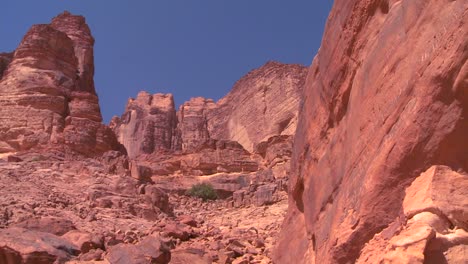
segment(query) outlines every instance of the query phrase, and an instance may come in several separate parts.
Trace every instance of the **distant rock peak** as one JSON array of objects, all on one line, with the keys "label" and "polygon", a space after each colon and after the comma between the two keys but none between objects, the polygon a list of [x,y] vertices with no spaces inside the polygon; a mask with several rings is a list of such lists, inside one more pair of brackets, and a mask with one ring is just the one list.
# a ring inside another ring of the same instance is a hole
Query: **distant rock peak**
[{"label": "distant rock peak", "polygon": [[51,24],[45,24],[33,25],[24,37],[13,56],[0,54],[0,70],[3,74],[0,83],[0,99],[2,103],[0,110],[2,121],[0,125],[0,153],[28,150],[32,148],[41,147],[66,148],[78,153],[86,155],[95,155],[108,150],[120,148],[115,136],[109,128],[101,123],[102,119],[98,99],[94,87],[94,67],[93,48],[94,40],[84,18],[67,13],[63,13],[52,20]]},{"label": "distant rock peak", "polygon": [[129,99],[125,112],[121,118],[114,118],[110,125],[118,136],[119,140],[129,151],[130,157],[135,157],[141,154],[149,154],[162,149],[153,147],[155,142],[163,137],[166,142],[162,148],[168,151],[177,151],[192,152],[211,140],[232,140],[237,141],[246,149],[251,152],[257,144],[275,135],[293,135],[297,122],[297,116],[301,93],[307,70],[304,66],[275,62],[268,62],[263,66],[251,72],[237,82],[232,91],[218,102],[202,97],[195,97],[182,104],[176,113],[172,94],[158,94],[152,95],[147,92],[140,92],[135,99]]}]

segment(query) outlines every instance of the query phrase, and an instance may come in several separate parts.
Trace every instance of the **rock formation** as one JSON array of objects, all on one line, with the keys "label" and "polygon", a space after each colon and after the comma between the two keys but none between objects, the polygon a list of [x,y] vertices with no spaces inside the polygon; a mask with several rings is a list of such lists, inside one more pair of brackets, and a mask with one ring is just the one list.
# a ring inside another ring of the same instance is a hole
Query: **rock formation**
[{"label": "rock formation", "polygon": [[179,122],[178,127],[179,132],[178,137],[181,144],[181,148],[186,151],[191,152],[195,150],[210,140],[210,133],[208,129],[208,121],[207,116],[209,112],[216,107],[216,105],[213,100],[200,97],[193,98],[181,105],[178,112],[178,118]]},{"label": "rock formation", "polygon": [[[194,152],[212,140],[225,140],[238,141],[248,152],[253,152],[255,145],[276,135],[293,135],[297,125],[298,109],[303,85],[305,80],[306,68],[299,65],[291,65],[274,62],[268,62],[263,66],[249,73],[235,84],[231,92],[216,103],[212,100],[199,97],[193,98],[181,105],[175,118],[174,104],[172,95],[156,94],[152,96],[145,92],[141,92],[136,99],[130,99],[125,112],[120,118],[114,117],[110,125],[116,133],[121,143],[126,147],[130,157],[134,158],[141,154],[150,154],[159,150]],[[163,144],[154,143],[155,140],[164,140]]]},{"label": "rock formation", "polygon": [[67,147],[84,155],[93,155],[118,148],[118,144],[111,130],[101,123],[102,119],[97,96],[94,89],[93,78],[94,71],[93,60],[93,39],[83,17],[75,16],[66,12],[53,19],[51,25],[34,25],[25,36],[9,62],[11,56],[3,54],[0,57],[0,69],[3,74],[0,83],[0,115],[2,119],[0,123],[0,153],[20,151],[46,146],[60,148]]},{"label": "rock formation", "polygon": [[[468,124],[466,120],[468,111],[468,28],[467,1],[360,1],[337,0],[330,15],[321,47],[311,66],[304,90],[304,103],[300,111],[298,130],[295,138],[288,211],[276,253],[276,263],[452,263],[462,263],[468,248],[466,218],[466,182],[468,167]],[[447,202],[446,197],[453,195],[457,201]]]},{"label": "rock formation", "polygon": [[114,129],[119,141],[124,145],[130,158],[134,158],[141,154],[150,154],[158,151],[175,149],[177,120],[173,97],[171,94],[159,94],[151,95],[146,92],[140,92],[136,99],[129,99],[124,115],[120,118],[114,117],[109,126]]},{"label": "rock formation", "polygon": [[268,62],[263,66],[252,71],[238,81],[229,93],[217,103],[217,108],[207,114],[208,128],[211,138],[216,139],[227,139],[239,142],[247,151],[252,152],[256,144],[268,140],[271,136],[282,135],[294,135],[297,124],[298,108],[301,100],[302,90],[307,72],[305,67],[298,65],[287,65],[275,62]]},{"label": "rock formation", "polygon": [[[32,26],[14,53],[0,53],[0,208],[0,263],[147,263],[187,263],[267,263],[287,205],[285,188],[292,145],[291,140],[297,112],[300,87],[304,83],[305,67],[270,63],[251,73],[236,85],[236,91],[217,103],[205,98],[194,98],[180,106],[176,113],[172,95],[139,93],[135,100],[130,98],[124,116],[112,119],[111,128],[103,125],[93,79],[93,39],[83,17],[65,12],[52,20],[51,24]],[[187,190],[199,182],[210,183],[218,200],[208,201],[188,195]],[[242,143],[231,139],[230,123],[246,127]],[[268,109],[251,107],[249,114],[235,105],[253,104],[263,98]],[[267,120],[280,125],[282,129],[272,129]],[[280,98],[278,93],[284,93],[288,97]],[[123,145],[118,144],[114,131]],[[259,124],[256,132],[253,123]]]}]

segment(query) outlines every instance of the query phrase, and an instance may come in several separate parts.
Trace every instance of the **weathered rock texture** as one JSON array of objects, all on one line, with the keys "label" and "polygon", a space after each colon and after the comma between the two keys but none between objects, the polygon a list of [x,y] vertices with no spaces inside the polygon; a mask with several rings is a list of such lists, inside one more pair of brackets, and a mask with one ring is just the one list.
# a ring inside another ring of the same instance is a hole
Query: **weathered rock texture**
[{"label": "weathered rock texture", "polygon": [[151,95],[146,92],[140,92],[136,99],[129,99],[124,115],[120,118],[114,117],[110,125],[114,130],[120,142],[124,145],[127,150],[129,157],[133,158],[141,154],[150,154],[158,151],[175,149],[175,140],[177,120],[173,97],[171,94],[159,94]]},{"label": "weathered rock texture", "polygon": [[145,92],[141,92],[136,99],[130,99],[125,112],[120,118],[114,117],[111,124],[121,143],[126,147],[130,157],[134,158],[141,154],[149,154],[163,150],[175,151],[180,150],[187,153],[194,152],[213,140],[225,140],[238,141],[247,151],[252,152],[256,144],[278,135],[293,135],[297,125],[297,119],[300,96],[307,71],[304,66],[283,64],[275,62],[269,62],[263,66],[251,72],[237,82],[230,93],[216,103],[212,100],[200,97],[194,98],[181,105],[176,117],[172,95],[156,94],[152,96]]},{"label": "weathered rock texture", "polygon": [[[50,145],[57,147],[67,146],[73,150],[84,154],[91,155],[118,148],[118,144],[111,130],[103,125],[97,96],[94,90],[93,77],[94,72],[93,59],[93,39],[83,17],[66,12],[54,18],[50,25],[36,25],[31,28],[20,43],[9,63],[9,56],[1,56],[0,63],[0,69],[3,73],[0,83],[0,114],[1,118],[0,127],[0,152],[12,152]],[[1,70],[7,65],[6,71]]]},{"label": "weathered rock texture", "polygon": [[[358,260],[365,262],[366,252],[372,252],[374,259],[387,259],[391,263],[430,263],[433,255],[442,259],[447,257],[443,252],[462,254],[466,239],[462,238],[455,243],[439,243],[439,234],[448,235],[456,233],[463,237],[467,232],[466,221],[460,214],[467,216],[466,194],[457,196],[462,200],[453,205],[453,214],[444,211],[446,193],[466,193],[466,173],[445,172],[443,181],[437,171],[422,185],[418,185],[416,177],[433,165],[446,165],[454,171],[468,171],[468,84],[468,28],[467,1],[445,1],[428,0],[422,1],[336,0],[329,18],[321,48],[309,71],[304,93],[304,104],[300,112],[299,123],[294,146],[289,208],[276,254],[276,263],[353,263]],[[409,200],[427,201],[411,214],[405,208],[405,191]],[[412,262],[400,262],[396,257],[411,252]],[[383,247],[372,247],[378,239],[383,240]],[[457,223],[451,231],[448,222]],[[428,193],[435,202],[429,202]],[[365,263],[380,263],[370,260]]]},{"label": "weathered rock texture", "polygon": [[79,253],[79,249],[69,242],[64,239],[49,233],[38,232],[19,228],[0,229],[0,259],[1,263],[11,264],[22,263],[63,263]]},{"label": "weathered rock texture", "polygon": [[226,139],[237,141],[247,150],[252,152],[255,145],[273,136],[280,135],[292,135],[296,132],[298,109],[301,100],[302,90],[307,72],[305,67],[298,65],[287,65],[275,62],[268,62],[263,66],[250,72],[236,83],[230,92],[217,103],[217,108],[207,114],[208,128],[211,138],[218,139]]},{"label": "weathered rock texture", "polygon": [[468,259],[468,217],[466,213],[468,206],[468,175],[455,172],[445,166],[433,166],[416,178],[407,190],[403,203],[403,215],[399,217],[385,229],[374,237],[362,251],[357,263],[462,263]]},{"label": "weathered rock texture", "polygon": [[178,127],[179,132],[178,136],[182,149],[190,152],[195,150],[210,140],[210,133],[208,129],[208,121],[207,116],[209,112],[216,108],[216,104],[211,99],[207,99],[200,97],[193,98],[181,105],[178,112],[178,118],[179,122]]},{"label": "weathered rock texture", "polygon": [[[157,263],[270,263],[270,254],[287,206],[284,183],[291,154],[291,137],[278,131],[258,144],[254,152],[247,151],[238,141],[212,138],[210,128],[210,112],[219,107],[211,99],[195,98],[182,105],[176,114],[172,95],[140,93],[136,99],[130,99],[124,116],[113,119],[112,126],[128,150],[129,158],[120,148],[113,131],[101,124],[101,116],[93,82],[93,39],[83,17],[64,13],[53,19],[50,25],[34,25],[13,54],[0,54],[0,196],[0,263]],[[246,91],[270,77],[272,85],[262,90],[284,91],[299,88],[287,78],[301,78],[295,72],[305,72],[303,67],[269,63],[255,74],[258,80],[240,88]],[[217,194],[217,201],[204,201],[200,198],[188,196],[186,191],[199,182],[210,183]],[[243,120],[266,116],[276,123],[282,109],[275,115],[253,112]],[[232,100],[244,100],[248,103],[256,103],[248,98],[234,96]],[[231,102],[230,112],[236,112],[235,103]],[[293,86],[286,89],[277,83]],[[218,130],[228,126],[220,125]]]}]

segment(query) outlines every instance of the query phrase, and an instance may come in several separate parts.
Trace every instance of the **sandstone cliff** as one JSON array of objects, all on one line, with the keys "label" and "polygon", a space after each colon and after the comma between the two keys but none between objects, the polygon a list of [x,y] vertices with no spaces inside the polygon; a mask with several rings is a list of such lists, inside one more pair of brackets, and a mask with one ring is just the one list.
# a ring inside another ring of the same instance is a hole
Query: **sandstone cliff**
[{"label": "sandstone cliff", "polygon": [[296,132],[298,109],[301,98],[302,90],[307,72],[305,67],[298,65],[287,65],[275,62],[268,62],[263,66],[252,71],[238,81],[229,93],[217,103],[217,107],[207,114],[209,135],[215,139],[227,139],[237,141],[246,149],[251,152],[257,144],[273,136],[280,135],[292,135]]},{"label": "sandstone cliff", "polygon": [[[158,149],[173,151],[193,152],[213,140],[225,140],[238,141],[248,152],[253,152],[255,145],[276,135],[294,135],[297,124],[297,118],[301,92],[307,70],[304,66],[269,62],[263,66],[254,70],[238,81],[227,95],[216,103],[212,100],[199,97],[193,98],[181,105],[176,118],[172,95],[165,95],[159,94],[153,95],[151,100],[141,98],[151,98],[149,94],[145,92],[140,93],[136,100],[130,99],[125,112],[120,118],[114,117],[110,125],[118,136],[119,140],[126,148],[132,158],[136,157],[141,154],[149,154],[154,152]],[[153,147],[155,140],[162,140],[166,142],[158,148]]]},{"label": "sandstone cliff", "polygon": [[[304,92],[304,104],[300,111],[299,124],[294,145],[292,176],[290,180],[289,209],[276,253],[276,263],[464,263],[468,246],[467,210],[468,132],[468,37],[468,1],[423,1],[337,0],[330,15],[321,47],[310,68]],[[446,197],[453,195],[454,200],[447,202]]]},{"label": "sandstone cliff", "polygon": [[89,156],[118,148],[118,144],[112,131],[101,123],[102,119],[93,81],[94,68],[93,61],[93,48],[94,40],[83,17],[65,12],[55,18],[50,25],[35,25],[29,30],[12,56],[1,54],[0,59],[0,72],[3,76],[0,82],[0,115],[2,119],[0,126],[0,153],[26,150],[36,147],[66,147]]},{"label": "sandstone cliff", "polygon": [[158,151],[175,149],[173,141],[175,141],[177,120],[173,97],[172,95],[157,94],[151,95],[146,92],[140,92],[136,99],[129,99],[124,115],[120,118],[114,117],[110,125],[116,134],[120,142],[126,147],[129,157],[133,158],[141,154],[150,154]]}]

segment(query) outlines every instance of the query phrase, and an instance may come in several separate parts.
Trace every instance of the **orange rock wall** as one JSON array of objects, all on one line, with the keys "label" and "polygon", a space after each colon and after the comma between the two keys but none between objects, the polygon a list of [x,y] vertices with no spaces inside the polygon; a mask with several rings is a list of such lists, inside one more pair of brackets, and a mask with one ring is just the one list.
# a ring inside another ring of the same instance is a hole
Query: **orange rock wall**
[{"label": "orange rock wall", "polygon": [[298,128],[294,145],[292,174],[289,182],[290,194],[289,209],[275,254],[277,263],[354,263],[366,248],[366,244],[392,223],[397,226],[386,233],[387,240],[397,234],[397,230],[405,225],[406,218],[401,211],[406,189],[419,174],[433,165],[445,165],[455,171],[468,171],[468,66],[467,62],[468,52],[468,1],[408,0],[396,1],[374,0],[336,0],[329,17],[321,47],[311,66],[304,90],[304,103],[300,111]]}]

